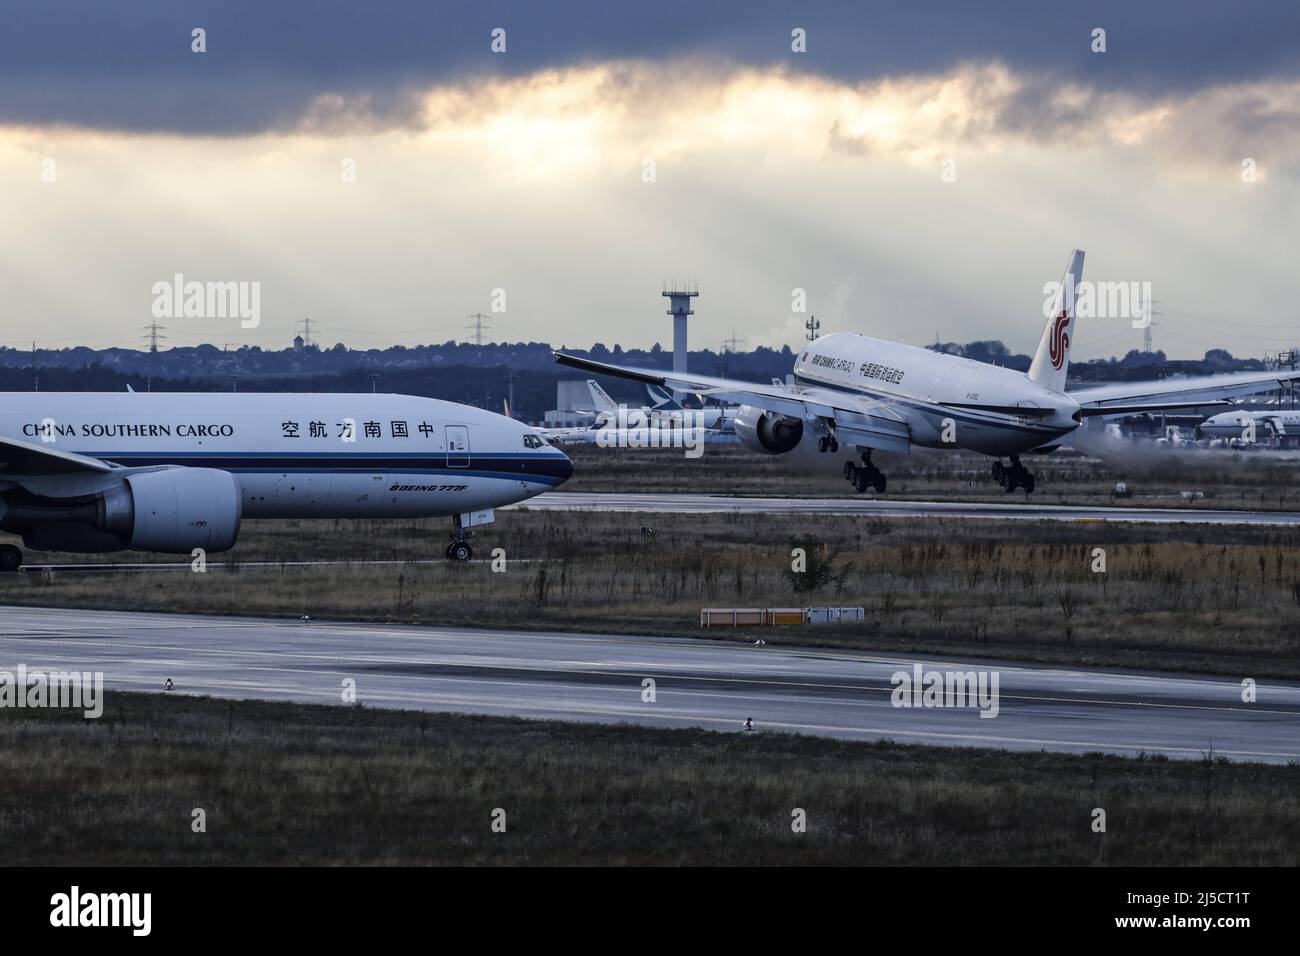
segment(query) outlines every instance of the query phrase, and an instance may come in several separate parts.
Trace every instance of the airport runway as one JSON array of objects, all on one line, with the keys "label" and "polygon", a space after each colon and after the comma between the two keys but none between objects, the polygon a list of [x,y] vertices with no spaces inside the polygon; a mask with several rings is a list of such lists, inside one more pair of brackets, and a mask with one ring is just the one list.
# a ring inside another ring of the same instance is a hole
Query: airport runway
[{"label": "airport runway", "polygon": [[1166,508],[1062,506],[1019,502],[997,503],[927,502],[859,497],[834,499],[762,497],[733,497],[716,495],[547,492],[509,508],[537,510],[670,513],[726,513],[809,514],[893,518],[941,517],[976,519],[1020,520],[1111,521],[1158,523],[1300,525],[1300,512],[1240,511]]},{"label": "airport runway", "polygon": [[[1256,704],[1243,704],[1237,679],[942,659],[750,645],[724,641],[113,612],[0,607],[0,669],[101,670],[109,688],[159,692],[168,677],[181,693],[339,704],[344,679],[354,678],[360,702],[372,706],[738,731],[751,716],[757,732],[784,731],[851,739],[1074,752],[1163,753],[1175,758],[1198,758],[1210,750],[1231,759],[1280,763],[1300,759],[1300,684],[1261,683]],[[981,718],[977,708],[897,708],[891,704],[892,676],[919,661],[927,671],[997,671],[999,715]],[[655,702],[643,702],[643,680],[655,681]]]}]

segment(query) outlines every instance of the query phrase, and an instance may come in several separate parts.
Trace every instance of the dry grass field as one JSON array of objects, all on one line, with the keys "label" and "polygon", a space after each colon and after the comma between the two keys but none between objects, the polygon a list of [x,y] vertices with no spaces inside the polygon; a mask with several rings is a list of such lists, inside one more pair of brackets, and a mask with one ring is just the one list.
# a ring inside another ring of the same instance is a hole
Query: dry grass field
[{"label": "dry grass field", "polygon": [[[807,737],[651,729],[140,694],[110,694],[103,719],[90,722],[63,710],[0,710],[0,833],[7,865],[398,864],[542,864],[1293,865],[1300,828],[1300,767],[1231,764],[1209,757],[1198,761],[1035,754],[843,742]],[[1092,811],[1099,806],[1107,813],[1107,833],[1091,832]],[[806,812],[806,833],[792,832],[794,809]],[[506,832],[491,832],[492,813],[505,810]],[[196,807],[206,814],[206,833],[191,830]]]}]

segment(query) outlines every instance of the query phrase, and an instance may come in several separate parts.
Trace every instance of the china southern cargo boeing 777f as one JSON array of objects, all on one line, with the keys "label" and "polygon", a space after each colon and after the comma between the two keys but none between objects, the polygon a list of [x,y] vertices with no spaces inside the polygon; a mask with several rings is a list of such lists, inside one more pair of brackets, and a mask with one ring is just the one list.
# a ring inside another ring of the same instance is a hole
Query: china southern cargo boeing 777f
[{"label": "china southern cargo boeing 777f", "polygon": [[[493,521],[493,508],[518,502],[563,483],[572,473],[572,463],[533,429],[500,415],[453,403],[417,397],[369,394],[7,393],[0,402],[0,532],[18,535],[32,549],[93,553],[130,549],[168,553],[219,552],[234,546],[242,518],[396,518],[450,516],[454,521],[448,559],[468,560],[470,528]],[[0,545],[0,568],[12,571],[20,566],[23,552],[12,544]]]},{"label": "china southern cargo boeing 777f", "polygon": [[734,417],[736,435],[749,449],[768,454],[786,454],[815,441],[820,452],[837,453],[842,444],[855,449],[862,462],[846,461],[843,474],[861,491],[885,491],[886,477],[871,461],[872,450],[907,451],[912,445],[973,450],[994,457],[993,475],[1007,491],[1034,489],[1034,476],[1021,464],[1020,455],[1054,451],[1085,419],[1226,403],[1227,397],[1273,389],[1300,378],[1300,372],[1281,370],[1121,384],[1065,392],[1070,347],[1077,334],[1074,307],[1082,275],[1083,251],[1071,252],[1057,297],[1028,373],[853,333],[833,333],[812,341],[795,360],[793,386],[770,385],[611,365],[557,352],[557,362],[590,372],[608,374],[742,405]]}]

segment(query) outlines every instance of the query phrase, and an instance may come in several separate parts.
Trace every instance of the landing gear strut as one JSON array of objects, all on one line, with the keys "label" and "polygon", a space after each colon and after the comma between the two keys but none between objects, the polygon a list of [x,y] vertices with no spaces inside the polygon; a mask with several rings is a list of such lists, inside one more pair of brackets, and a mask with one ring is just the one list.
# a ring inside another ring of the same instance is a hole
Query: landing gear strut
[{"label": "landing gear strut", "polygon": [[886,476],[871,461],[871,449],[861,452],[862,466],[857,465],[851,461],[846,462],[844,468],[844,477],[853,484],[858,493],[865,493],[869,487],[879,494],[884,493],[886,486]]},{"label": "landing gear strut", "polygon": [[469,561],[473,554],[472,549],[467,540],[473,533],[463,527],[459,515],[453,517],[453,539],[446,548],[445,553],[448,560],[459,562]]},{"label": "landing gear strut", "polygon": [[2,545],[0,548],[0,573],[7,572],[17,572],[22,563],[23,557],[21,549],[12,545]]},{"label": "landing gear strut", "polygon": [[1011,455],[1011,467],[1006,467],[999,461],[994,462],[992,469],[992,478],[1008,493],[1014,492],[1017,487],[1023,488],[1027,494],[1032,493],[1035,486],[1035,480],[1033,475],[1029,470],[1022,466],[1017,455]]}]

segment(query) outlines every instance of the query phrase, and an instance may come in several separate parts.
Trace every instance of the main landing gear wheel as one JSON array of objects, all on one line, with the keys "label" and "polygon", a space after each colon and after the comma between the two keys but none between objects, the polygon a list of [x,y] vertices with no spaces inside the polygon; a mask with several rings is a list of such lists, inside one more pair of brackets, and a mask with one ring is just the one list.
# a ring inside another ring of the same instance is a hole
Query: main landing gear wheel
[{"label": "main landing gear wheel", "polygon": [[7,572],[17,572],[22,563],[23,557],[21,549],[12,545],[4,545],[0,547],[0,573]]},{"label": "main landing gear wheel", "polygon": [[864,493],[870,488],[879,494],[883,494],[886,488],[886,476],[870,461],[870,451],[862,453],[863,466],[858,466],[851,462],[846,462],[844,469],[844,477],[852,483],[858,493]]},{"label": "main landing gear wheel", "polygon": [[1034,475],[1020,463],[1018,456],[1011,456],[1011,467],[1004,467],[1001,462],[995,462],[992,468],[992,474],[995,481],[1008,493],[1014,492],[1018,487],[1023,488],[1027,495],[1033,492],[1035,485]]},{"label": "main landing gear wheel", "polygon": [[823,453],[829,452],[834,453],[838,452],[839,446],[838,440],[832,435],[828,436],[824,436],[819,439],[819,451]]}]

